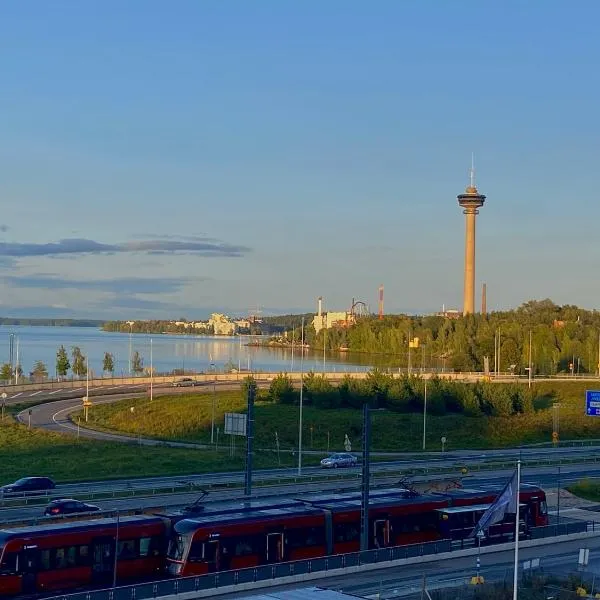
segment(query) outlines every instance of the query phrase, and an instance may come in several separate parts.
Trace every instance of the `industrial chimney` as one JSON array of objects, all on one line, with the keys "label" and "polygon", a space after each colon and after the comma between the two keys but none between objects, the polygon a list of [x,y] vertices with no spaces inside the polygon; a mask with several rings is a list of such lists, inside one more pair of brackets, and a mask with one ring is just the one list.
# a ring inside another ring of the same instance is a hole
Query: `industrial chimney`
[{"label": "industrial chimney", "polygon": [[322,316],[322,297],[318,297],[318,313],[317,315],[320,319]]},{"label": "industrial chimney", "polygon": [[482,288],[481,312],[482,315],[486,315],[487,309],[487,288],[486,283],[483,283]]}]

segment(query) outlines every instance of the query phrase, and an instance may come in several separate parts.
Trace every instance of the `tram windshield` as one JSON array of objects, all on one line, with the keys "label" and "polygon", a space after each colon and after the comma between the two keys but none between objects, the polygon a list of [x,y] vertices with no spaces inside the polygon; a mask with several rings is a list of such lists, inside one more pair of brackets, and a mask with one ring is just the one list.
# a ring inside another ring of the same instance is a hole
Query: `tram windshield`
[{"label": "tram windshield", "polygon": [[189,536],[178,534],[173,534],[169,542],[169,545],[167,553],[167,558],[173,560],[182,561],[184,557],[186,548],[189,543]]}]

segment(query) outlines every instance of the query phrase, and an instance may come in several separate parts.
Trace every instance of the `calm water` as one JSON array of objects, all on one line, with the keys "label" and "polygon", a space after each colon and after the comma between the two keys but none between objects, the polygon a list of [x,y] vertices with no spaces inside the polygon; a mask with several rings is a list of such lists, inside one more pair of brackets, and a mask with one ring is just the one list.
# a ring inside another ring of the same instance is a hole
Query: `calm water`
[{"label": "calm water", "polygon": [[[54,375],[57,349],[64,344],[71,360],[71,348],[78,345],[89,360],[90,372],[100,375],[105,351],[113,354],[115,366],[115,375],[128,375],[130,339],[132,352],[138,351],[143,358],[145,367],[150,365],[150,340],[152,336],[153,364],[156,373],[167,373],[177,369],[183,369],[187,372],[210,372],[211,359],[220,372],[228,362],[240,368],[256,371],[300,371],[300,356],[297,349],[293,356],[289,349],[272,349],[245,346],[243,339],[235,338],[170,335],[149,335],[120,333],[105,332],[95,328],[0,326],[0,363],[9,362],[10,334],[14,334],[14,347],[15,363],[17,339],[19,347],[19,361],[25,374],[29,374],[38,359],[45,363],[50,376]],[[331,371],[353,371],[370,369],[372,358],[360,355],[353,358],[343,353],[326,359],[326,370]],[[323,355],[318,353],[314,355],[305,353],[304,370],[323,371]]]}]

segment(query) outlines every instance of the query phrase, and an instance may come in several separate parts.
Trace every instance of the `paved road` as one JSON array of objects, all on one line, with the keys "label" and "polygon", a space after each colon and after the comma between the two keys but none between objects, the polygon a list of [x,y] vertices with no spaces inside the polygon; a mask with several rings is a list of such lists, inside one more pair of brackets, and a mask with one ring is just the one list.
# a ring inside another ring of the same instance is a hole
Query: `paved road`
[{"label": "paved road", "polygon": [[[190,477],[156,478],[145,480],[102,482],[87,484],[60,484],[54,492],[54,497],[87,497],[89,493],[105,494],[107,490],[130,490],[133,494],[134,490],[148,489],[148,496],[127,498],[90,500],[105,510],[130,510],[154,507],[163,507],[171,509],[189,504],[199,497],[202,484],[219,481],[243,481],[243,473],[218,473]],[[355,480],[326,482],[310,480],[317,469],[306,469],[302,478],[294,482],[285,484],[277,483],[277,478],[283,475],[290,476],[290,469],[274,469],[257,473],[255,479],[272,482],[268,487],[254,487],[253,497],[272,496],[284,497],[295,496],[309,492],[329,490],[341,491],[360,490],[360,480],[358,476]],[[557,485],[559,479],[556,468],[543,467],[523,470],[523,482],[538,485],[551,492]],[[464,478],[463,483],[466,488],[486,488],[492,485],[504,484],[511,475],[510,471],[501,470]],[[35,518],[39,517],[43,511],[43,505],[32,506],[4,507],[0,507],[0,521],[9,520]],[[568,468],[564,467],[560,476],[560,485],[564,486],[585,477],[600,477],[600,468],[592,470],[579,466],[573,466]],[[205,501],[207,503],[238,499],[242,500],[242,491],[237,489],[211,491]],[[150,496],[152,483],[158,491],[174,484],[180,485],[195,484],[195,491],[175,493],[157,493]],[[393,487],[397,482],[397,477],[392,476],[377,479],[375,483],[379,486]],[[386,465],[378,467],[384,471]]]}]

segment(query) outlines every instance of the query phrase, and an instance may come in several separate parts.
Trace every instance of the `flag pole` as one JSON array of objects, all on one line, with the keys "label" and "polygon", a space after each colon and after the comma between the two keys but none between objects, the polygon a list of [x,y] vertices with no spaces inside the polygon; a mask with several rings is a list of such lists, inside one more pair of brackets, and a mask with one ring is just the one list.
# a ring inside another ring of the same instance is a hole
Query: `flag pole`
[{"label": "flag pole", "polygon": [[520,510],[520,481],[521,461],[517,460],[517,475],[516,498],[515,525],[515,539],[514,562],[513,594],[513,600],[517,600],[518,592],[518,569],[519,531],[519,524],[520,518],[519,514]]}]

